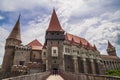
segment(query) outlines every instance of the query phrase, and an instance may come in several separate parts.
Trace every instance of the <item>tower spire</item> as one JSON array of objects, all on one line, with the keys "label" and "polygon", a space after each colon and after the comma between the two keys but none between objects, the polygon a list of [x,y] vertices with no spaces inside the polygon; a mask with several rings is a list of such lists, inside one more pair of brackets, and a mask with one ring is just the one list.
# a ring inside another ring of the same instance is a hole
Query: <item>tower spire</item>
[{"label": "tower spire", "polygon": [[108,39],[108,48],[113,48],[114,47],[109,41]]},{"label": "tower spire", "polygon": [[49,26],[47,30],[48,31],[63,31],[64,33],[64,31],[61,27],[60,23],[57,16],[55,9],[53,9],[53,11],[50,22]]},{"label": "tower spire", "polygon": [[88,41],[87,45],[87,49],[91,49],[91,46]]},{"label": "tower spire", "polygon": [[74,45],[75,41],[74,42],[73,36],[71,40],[71,45]]},{"label": "tower spire", "polygon": [[114,46],[108,41],[108,45],[107,49],[106,49],[108,54],[111,56],[118,56],[116,54],[116,50]]},{"label": "tower spire", "polygon": [[97,50],[96,45],[94,43],[94,47],[93,47],[96,52]]},{"label": "tower spire", "polygon": [[20,13],[17,21],[15,25],[7,39],[12,39],[10,38],[15,39],[21,41],[20,28],[20,15],[21,17]]},{"label": "tower spire", "polygon": [[80,39],[80,41],[79,46],[82,47],[82,43]]}]

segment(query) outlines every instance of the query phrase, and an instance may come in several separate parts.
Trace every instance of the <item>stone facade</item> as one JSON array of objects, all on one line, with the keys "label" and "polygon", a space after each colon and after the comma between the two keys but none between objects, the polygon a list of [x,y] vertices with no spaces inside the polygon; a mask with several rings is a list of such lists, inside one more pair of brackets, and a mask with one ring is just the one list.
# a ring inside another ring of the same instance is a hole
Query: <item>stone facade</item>
[{"label": "stone facade", "polygon": [[49,26],[47,30],[46,31],[45,40],[45,44],[43,45],[37,40],[36,39],[27,45],[25,45],[25,46],[21,44],[22,42],[20,36],[20,16],[18,19],[10,35],[6,40],[5,52],[2,67],[2,71],[5,72],[19,71],[23,72],[32,73],[42,72],[56,70],[60,71],[73,72],[77,74],[81,73],[90,74],[104,74],[105,70],[116,70],[120,69],[120,58],[117,57],[115,47],[111,45],[111,44],[108,40],[108,47],[107,49],[108,55],[101,55],[99,51],[97,49],[95,45],[93,47],[86,39],[70,34],[65,32],[62,28],[57,17],[55,10],[53,10],[53,12]]}]

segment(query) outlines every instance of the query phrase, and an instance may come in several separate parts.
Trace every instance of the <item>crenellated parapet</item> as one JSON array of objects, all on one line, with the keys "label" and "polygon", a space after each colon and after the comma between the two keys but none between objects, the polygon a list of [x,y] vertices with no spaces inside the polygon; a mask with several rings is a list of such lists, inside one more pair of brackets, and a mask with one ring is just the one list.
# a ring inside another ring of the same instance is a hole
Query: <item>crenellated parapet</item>
[{"label": "crenellated parapet", "polygon": [[39,62],[29,62],[28,61],[27,66],[29,69],[29,73],[33,73],[44,72],[46,71],[46,65]]},{"label": "crenellated parapet", "polygon": [[15,48],[15,50],[19,50],[26,51],[30,51],[31,49],[31,47],[29,46],[20,45],[16,45]]},{"label": "crenellated parapet", "polygon": [[27,67],[30,68],[39,68],[43,65],[41,63],[33,62],[28,62]]},{"label": "crenellated parapet", "polygon": [[27,66],[23,65],[13,65],[11,71],[14,72],[14,71],[17,72],[27,72],[28,68]]}]

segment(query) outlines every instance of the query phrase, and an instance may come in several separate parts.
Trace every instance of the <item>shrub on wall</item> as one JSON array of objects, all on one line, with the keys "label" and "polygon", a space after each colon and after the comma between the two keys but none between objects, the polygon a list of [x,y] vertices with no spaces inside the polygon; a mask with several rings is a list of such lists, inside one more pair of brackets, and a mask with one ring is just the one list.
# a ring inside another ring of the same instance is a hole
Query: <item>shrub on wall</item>
[{"label": "shrub on wall", "polygon": [[120,70],[108,70],[107,72],[106,70],[106,75],[115,76],[120,76]]}]

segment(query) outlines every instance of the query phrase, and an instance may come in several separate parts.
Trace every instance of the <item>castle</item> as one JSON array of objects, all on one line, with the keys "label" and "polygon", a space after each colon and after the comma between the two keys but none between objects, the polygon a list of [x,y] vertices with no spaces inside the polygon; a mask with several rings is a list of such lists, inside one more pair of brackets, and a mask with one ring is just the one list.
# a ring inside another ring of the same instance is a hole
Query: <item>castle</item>
[{"label": "castle", "polygon": [[22,45],[21,42],[22,44],[20,29],[20,15],[13,29],[10,34],[6,40],[5,48],[5,52],[3,61],[2,66],[2,71],[5,72],[12,72],[16,71],[23,72],[31,73],[44,72],[54,70],[58,70],[62,71],[79,73],[98,74],[104,74],[105,72],[105,70],[116,70],[120,69],[120,59],[116,54],[116,50],[114,46],[108,41],[108,46],[106,50],[107,50],[108,55],[101,55],[99,51],[97,49],[95,45],[94,46],[89,43],[86,39],[73,35],[64,31],[61,26],[55,11],[54,9],[53,11],[49,25],[47,31],[46,29],[45,42],[43,46],[37,39],[36,39],[26,45]]}]

